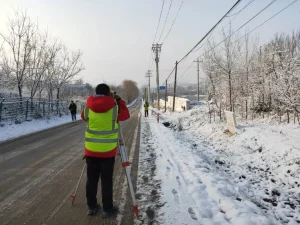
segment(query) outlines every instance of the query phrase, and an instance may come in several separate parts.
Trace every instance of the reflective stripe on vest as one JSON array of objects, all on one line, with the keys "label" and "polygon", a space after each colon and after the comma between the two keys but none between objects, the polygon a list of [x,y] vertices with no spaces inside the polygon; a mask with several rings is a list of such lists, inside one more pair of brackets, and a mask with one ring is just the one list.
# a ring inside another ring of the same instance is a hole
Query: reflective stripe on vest
[{"label": "reflective stripe on vest", "polygon": [[102,135],[114,134],[114,133],[118,132],[118,129],[116,129],[109,131],[98,131],[90,130],[87,126],[86,130],[88,133]]},{"label": "reflective stripe on vest", "polygon": [[100,143],[113,143],[118,141],[117,137],[116,139],[100,139],[86,138],[85,140],[89,142]]},{"label": "reflective stripe on vest", "polygon": [[97,113],[93,111],[86,106],[84,110],[84,118],[88,121],[88,125],[86,129],[85,140],[85,146],[87,150],[94,152],[107,152],[112,150],[117,147],[118,137],[118,126],[117,121],[118,111],[118,107],[117,105],[110,110],[106,112],[102,113]]},{"label": "reflective stripe on vest", "polygon": [[118,110],[117,104],[113,109],[113,115],[112,126],[112,130],[115,130],[115,126],[117,118],[117,108]]},{"label": "reflective stripe on vest", "polygon": [[85,114],[84,112],[85,115],[84,116],[87,122],[88,120],[89,109],[86,105],[85,107]]}]

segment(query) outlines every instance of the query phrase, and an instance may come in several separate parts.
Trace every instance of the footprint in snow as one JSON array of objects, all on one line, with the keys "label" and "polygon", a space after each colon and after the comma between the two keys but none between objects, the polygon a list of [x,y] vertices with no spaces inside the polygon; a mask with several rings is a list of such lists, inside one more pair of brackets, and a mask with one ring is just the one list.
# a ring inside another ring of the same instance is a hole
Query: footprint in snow
[{"label": "footprint in snow", "polygon": [[179,185],[181,185],[180,177],[178,176],[176,176],[176,179]]},{"label": "footprint in snow", "polygon": [[173,188],[172,192],[174,196],[174,199],[176,203],[180,203],[178,192],[174,189]]},{"label": "footprint in snow", "polygon": [[173,164],[169,159],[167,160],[170,165],[173,166]]},{"label": "footprint in snow", "polygon": [[167,166],[166,169],[167,169],[166,174],[167,177],[169,177],[171,172],[171,168]]},{"label": "footprint in snow", "polygon": [[197,220],[196,214],[192,207],[190,207],[189,206],[188,211],[190,215],[193,220]]}]

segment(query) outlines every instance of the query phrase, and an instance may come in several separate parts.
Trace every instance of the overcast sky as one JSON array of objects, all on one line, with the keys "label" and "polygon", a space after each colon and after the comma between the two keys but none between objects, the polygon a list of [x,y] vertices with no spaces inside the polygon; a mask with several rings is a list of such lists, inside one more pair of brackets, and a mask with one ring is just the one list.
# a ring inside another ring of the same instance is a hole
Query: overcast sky
[{"label": "overcast sky", "polygon": [[[38,19],[40,29],[47,29],[52,36],[58,37],[72,50],[80,49],[83,53],[83,62],[86,68],[81,75],[85,81],[95,85],[104,81],[108,83],[119,84],[125,79],[131,79],[137,82],[140,86],[147,83],[145,76],[148,67],[151,49],[163,0],[37,0],[0,0],[0,31],[5,33],[7,20],[7,16],[11,16],[15,8],[27,9],[28,15],[33,19]],[[235,2],[235,0],[185,0],[172,30],[162,47],[160,62],[160,83],[163,83],[177,60],[183,57],[201,38],[229,9]],[[265,43],[274,33],[283,31],[290,32],[294,28],[300,27],[300,1],[297,2],[260,28],[255,31],[252,35],[259,35],[261,44]],[[255,0],[232,21],[232,28],[238,28],[268,4],[272,0]],[[274,4],[246,26],[249,31],[295,0],[277,0]],[[182,0],[173,0],[169,16],[161,40],[163,40],[174,19]],[[179,74],[185,70],[195,58],[201,55],[201,50],[190,55],[179,67]],[[191,67],[181,82],[196,82],[196,64]],[[165,0],[158,36],[159,38],[171,0]],[[230,20],[226,19],[212,35],[216,40],[220,33],[221,26],[225,26]],[[244,7],[250,0],[243,0],[233,12],[234,14]],[[153,75],[151,85],[155,86],[155,77]],[[154,62],[151,69],[154,69]],[[241,33],[246,32],[241,29]]]}]

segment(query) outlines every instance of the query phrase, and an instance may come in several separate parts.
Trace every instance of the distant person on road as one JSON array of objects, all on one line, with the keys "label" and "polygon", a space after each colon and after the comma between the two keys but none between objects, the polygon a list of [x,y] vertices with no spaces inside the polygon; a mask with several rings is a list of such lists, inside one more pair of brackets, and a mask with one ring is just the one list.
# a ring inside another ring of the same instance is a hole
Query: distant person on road
[{"label": "distant person on road", "polygon": [[147,101],[146,101],[144,105],[145,117],[148,117],[148,109],[149,105]]},{"label": "distant person on road", "polygon": [[72,100],[69,106],[70,114],[71,112],[72,121],[75,121],[76,120],[77,106]]},{"label": "distant person on road", "polygon": [[113,205],[113,174],[115,158],[117,152],[118,136],[118,122],[129,119],[130,115],[125,103],[117,94],[112,94],[108,85],[103,83],[96,86],[96,95],[88,97],[86,104],[81,114],[81,118],[87,122],[87,126],[85,134],[85,146],[84,151],[87,167],[87,173],[86,194],[88,209],[88,215],[93,215],[96,213],[100,206],[97,202],[97,193],[99,177],[101,178],[102,201],[103,207],[103,215],[106,217],[118,211],[117,207]]}]

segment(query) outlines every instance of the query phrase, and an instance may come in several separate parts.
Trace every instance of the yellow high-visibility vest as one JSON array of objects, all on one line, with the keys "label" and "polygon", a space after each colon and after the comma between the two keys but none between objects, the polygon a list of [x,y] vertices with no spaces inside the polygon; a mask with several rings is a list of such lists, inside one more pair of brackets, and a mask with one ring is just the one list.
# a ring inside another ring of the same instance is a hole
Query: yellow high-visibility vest
[{"label": "yellow high-visibility vest", "polygon": [[111,151],[117,147],[118,139],[118,125],[117,121],[118,109],[117,105],[108,111],[103,113],[97,113],[85,106],[84,111],[84,117],[88,122],[85,134],[85,148],[92,152],[96,152],[103,153]]}]

